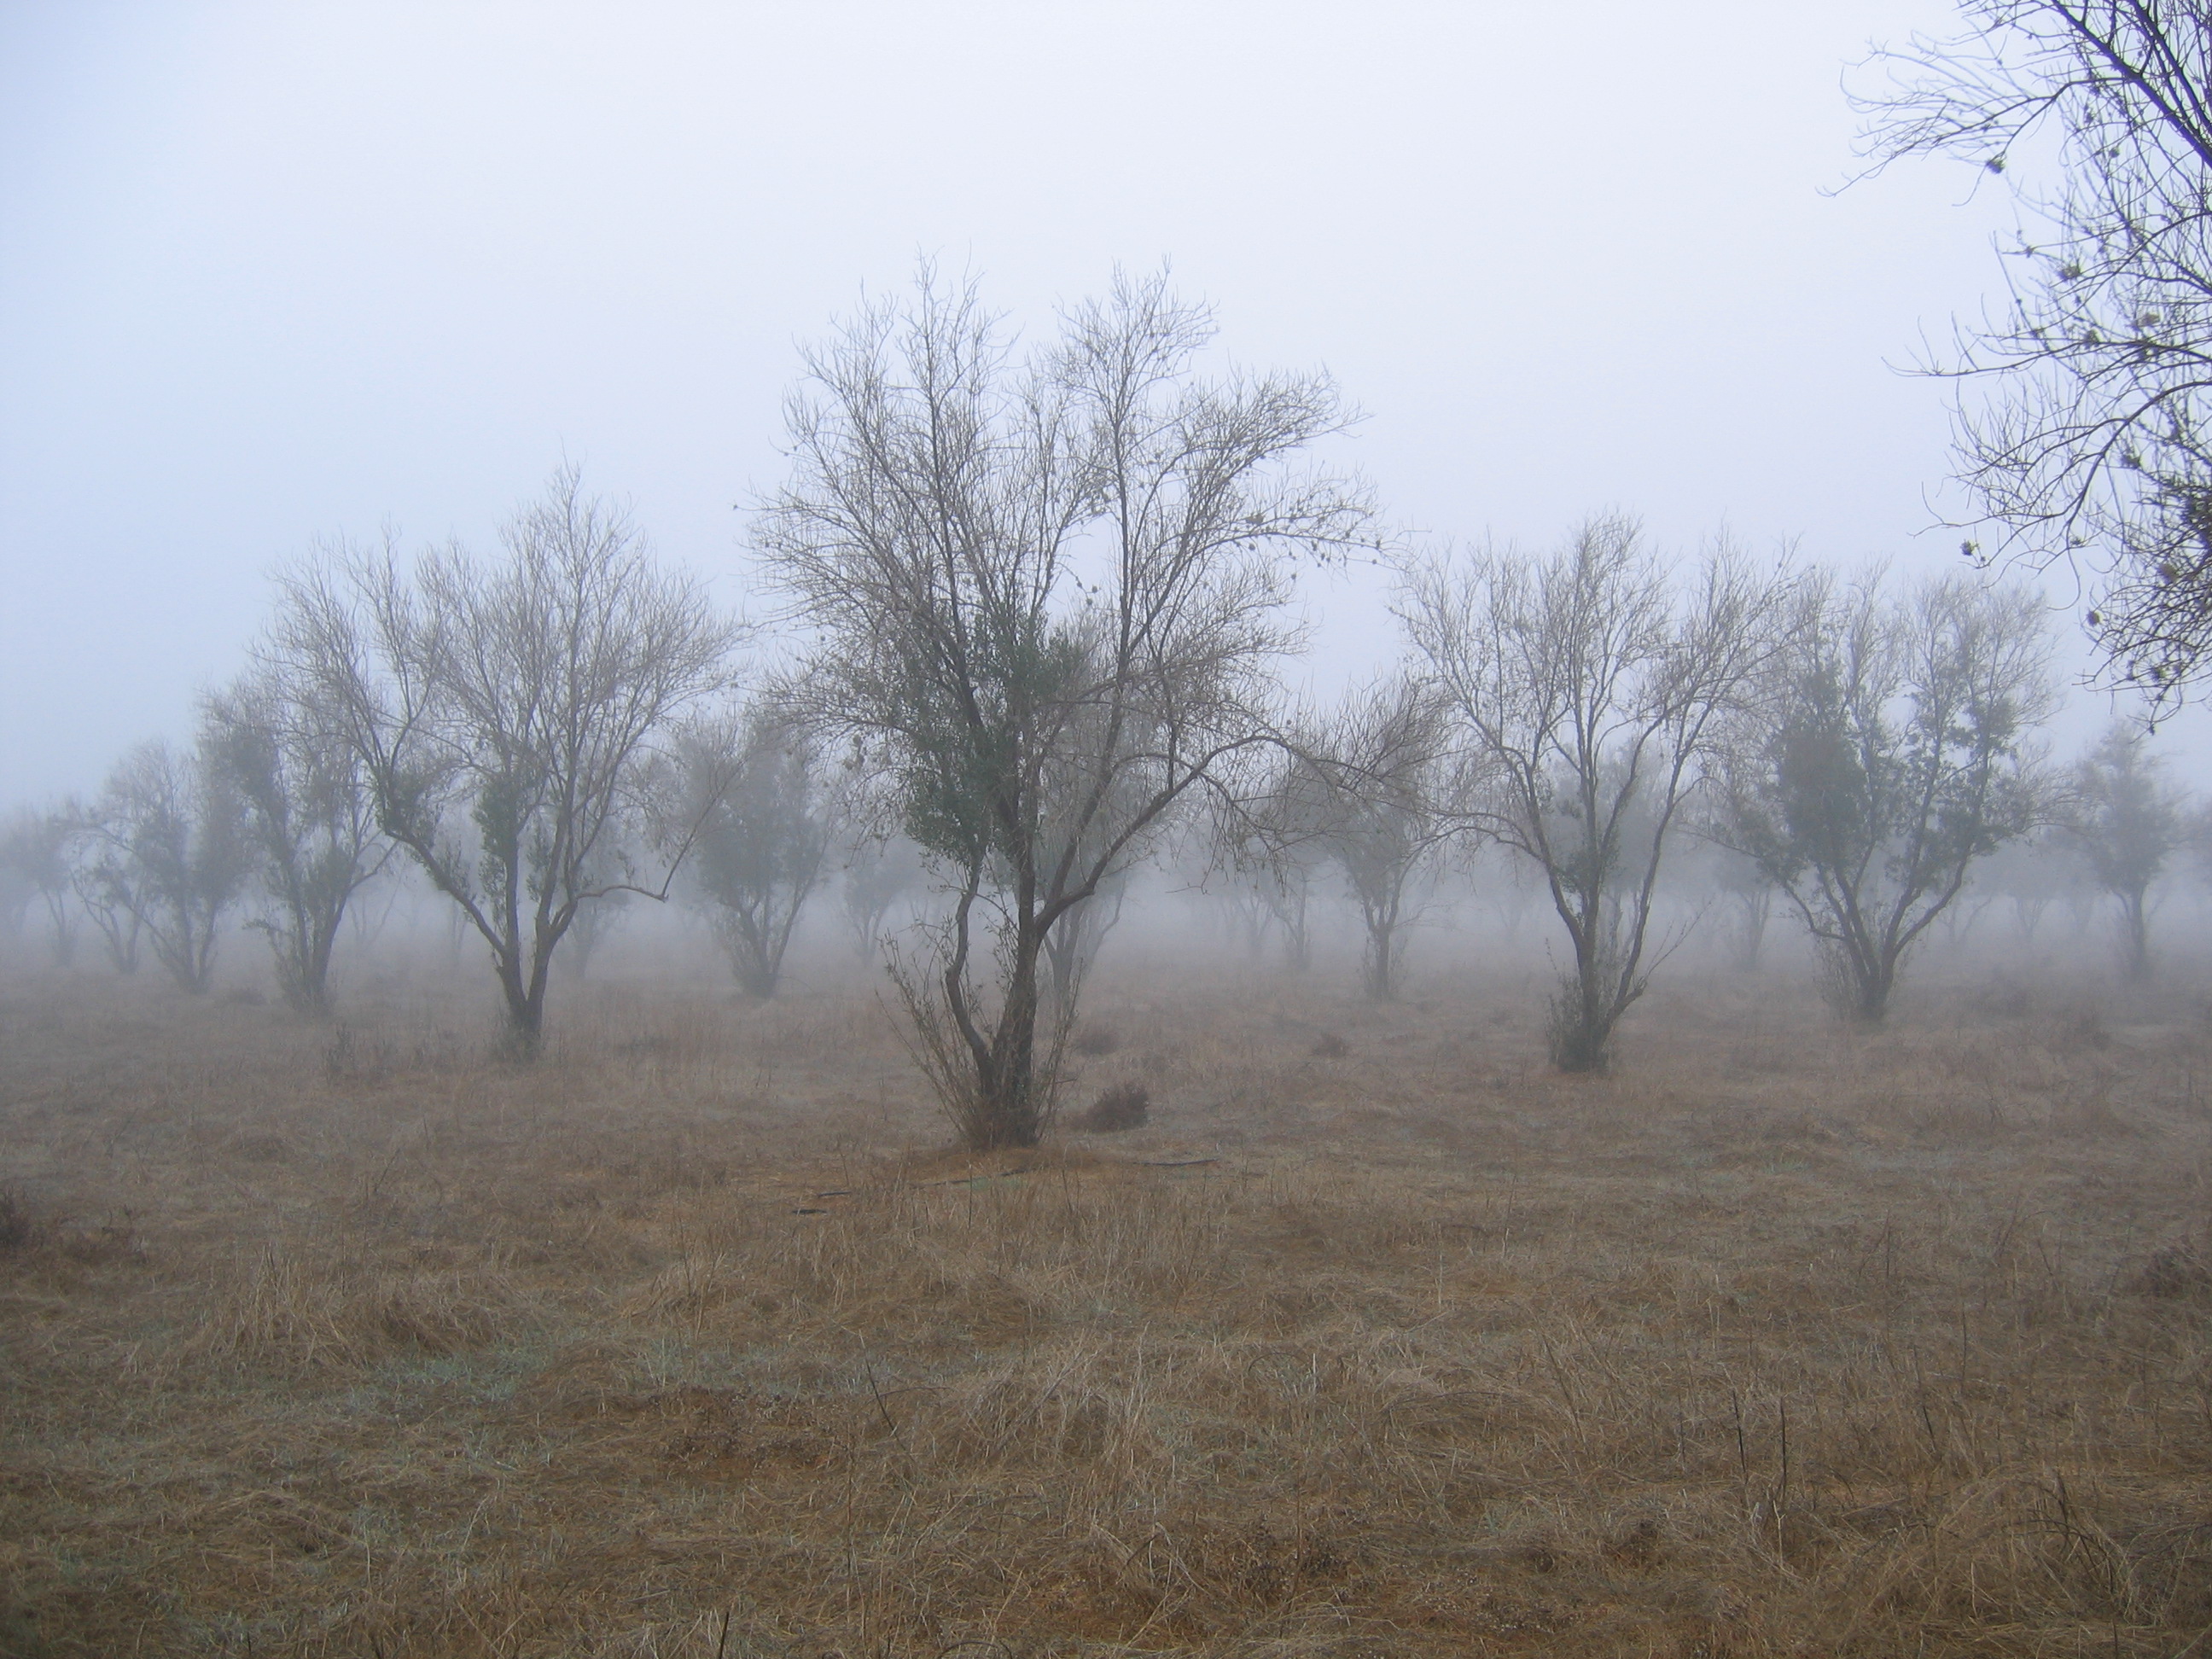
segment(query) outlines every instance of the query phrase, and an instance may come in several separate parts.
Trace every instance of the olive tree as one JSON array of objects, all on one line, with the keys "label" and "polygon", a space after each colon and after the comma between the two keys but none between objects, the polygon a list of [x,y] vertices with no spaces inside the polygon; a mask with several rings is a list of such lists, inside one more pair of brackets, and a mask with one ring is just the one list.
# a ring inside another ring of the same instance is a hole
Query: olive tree
[{"label": "olive tree", "polygon": [[576,470],[565,466],[501,532],[504,557],[485,561],[455,545],[426,552],[409,568],[394,550],[337,546],[281,578],[279,610],[263,650],[264,661],[302,689],[326,737],[349,750],[368,781],[379,828],[453,905],[465,928],[487,945],[504,1004],[508,1047],[520,1058],[537,1052],[554,955],[583,907],[622,887],[661,900],[689,843],[680,825],[647,872],[605,862],[629,826],[652,819],[661,746],[687,711],[725,689],[739,629],[718,612],[696,579],[661,569],[625,514],[583,492]]},{"label": "olive tree", "polygon": [[762,504],[757,546],[818,645],[794,693],[817,728],[857,743],[895,787],[902,827],[934,860],[951,909],[933,944],[894,963],[921,1061],[968,1145],[1032,1145],[1048,1125],[1071,999],[1048,1030],[1041,1018],[1038,967],[1049,936],[1215,776],[1225,758],[1266,739],[1270,665],[1290,643],[1288,550],[1334,549],[1364,533],[1370,509],[1358,488],[1285,465],[1346,419],[1331,384],[1314,375],[1200,374],[1210,314],[1173,297],[1163,279],[1117,280],[1109,296],[1066,311],[1056,337],[1018,355],[975,292],[923,274],[908,305],[872,304],[805,358],[806,382],[788,404],[790,477]]},{"label": "olive tree", "polygon": [[1325,800],[1312,769],[1301,757],[1295,744],[1287,744],[1250,757],[1242,784],[1216,796],[1205,825],[1203,884],[1220,884],[1249,953],[1256,959],[1271,927],[1281,935],[1284,966],[1294,974],[1304,975],[1312,966],[1314,890],[1317,875],[1327,861],[1317,846]]},{"label": "olive tree", "polygon": [[158,739],[138,746],[115,766],[83,823],[79,891],[109,943],[112,959],[122,972],[134,969],[141,935],[179,988],[197,994],[210,988],[221,921],[239,896],[251,869],[241,805],[227,774],[204,744],[181,751]]},{"label": "olive tree", "polygon": [[728,957],[738,984],[749,995],[765,1000],[776,994],[790,938],[805,904],[820,882],[843,826],[837,778],[811,736],[770,707],[757,706],[740,720],[692,733],[681,747],[684,809],[699,825],[690,880],[708,910],[712,930]]},{"label": "olive tree", "polygon": [[2165,776],[2162,757],[2148,753],[2148,734],[2141,727],[2116,724],[2074,765],[2059,814],[2060,822],[2100,885],[2120,906],[2123,957],[2127,977],[2139,981],[2150,976],[2148,891],[2191,838],[2187,797]]},{"label": "olive tree", "polygon": [[1066,915],[1048,936],[1045,947],[1051,1008],[1057,1011],[1072,1009],[1081,985],[1096,963],[1106,939],[1124,917],[1133,872],[1124,866],[1103,878],[1097,892]]},{"label": "olive tree", "polygon": [[1807,583],[1763,695],[1740,724],[1722,770],[1722,799],[1712,835],[1759,863],[1814,940],[1839,1009],[1863,1023],[1883,1019],[1906,956],[1961,895],[1977,863],[2036,827],[2045,804],[2028,739],[2054,703],[2043,610],[2034,595],[1954,577],[1893,593],[1873,579],[1847,587],[1826,573]]},{"label": "olive tree", "polygon": [[1395,676],[1352,690],[1311,734],[1299,741],[1301,771],[1309,778],[1313,846],[1338,867],[1360,913],[1364,936],[1362,968],[1363,987],[1370,1000],[1394,1000],[1405,927],[1418,916],[1417,884],[1443,848],[1462,830],[1462,802],[1455,789],[1447,706],[1431,684],[1402,671]]},{"label": "olive tree", "polygon": [[841,909],[854,945],[861,956],[872,961],[882,947],[892,911],[902,899],[914,901],[927,875],[925,854],[906,836],[871,822],[866,812],[855,811],[848,828],[849,838],[842,852]]},{"label": "olive tree", "polygon": [[143,874],[121,842],[103,832],[103,813],[90,804],[77,804],[69,851],[69,876],[71,896],[93,927],[111,969],[119,975],[132,975],[140,968],[146,899],[141,893]]},{"label": "olive tree", "polygon": [[2212,6],[2204,0],[1962,0],[1963,29],[1879,52],[1871,64],[1888,79],[1864,88],[1865,150],[1879,166],[1910,155],[1952,156],[2008,184],[2021,214],[2006,303],[1960,331],[1956,351],[1927,367],[1958,380],[1956,462],[1993,540],[1968,552],[2088,562],[2100,574],[2087,619],[2114,674],[2165,700],[2203,680],[2212,642]]},{"label": "olive tree", "polygon": [[625,871],[638,862],[625,838],[604,844],[580,878],[584,888],[596,895],[580,902],[566,939],[573,975],[580,981],[588,978],[593,957],[628,916],[635,895],[619,884]]},{"label": "olive tree", "polygon": [[350,900],[386,866],[391,848],[378,830],[374,797],[357,751],[320,720],[313,702],[279,674],[264,671],[250,674],[207,699],[203,749],[240,805],[247,852],[260,890],[261,911],[250,924],[270,939],[280,989],[289,1006],[304,1012],[321,1012],[329,1006],[328,978],[332,952]]},{"label": "olive tree", "polygon": [[1567,935],[1572,962],[1553,1006],[1549,1047],[1554,1064],[1569,1072],[1603,1068],[1618,1020],[1644,993],[1665,944],[1652,938],[1654,902],[1662,861],[1720,726],[1772,651],[1771,618],[1784,586],[1723,548],[1689,572],[1650,549],[1633,520],[1610,515],[1588,520],[1551,554],[1532,558],[1503,548],[1411,565],[1401,592],[1401,613],[1449,706],[1456,738],[1486,782],[1467,816],[1470,826],[1516,852],[1540,874]]},{"label": "olive tree", "polygon": [[77,935],[72,902],[73,848],[82,830],[82,810],[72,805],[44,809],[21,807],[10,813],[0,829],[0,866],[12,872],[22,886],[38,897],[46,917],[49,950],[55,966],[67,969],[74,959]]}]

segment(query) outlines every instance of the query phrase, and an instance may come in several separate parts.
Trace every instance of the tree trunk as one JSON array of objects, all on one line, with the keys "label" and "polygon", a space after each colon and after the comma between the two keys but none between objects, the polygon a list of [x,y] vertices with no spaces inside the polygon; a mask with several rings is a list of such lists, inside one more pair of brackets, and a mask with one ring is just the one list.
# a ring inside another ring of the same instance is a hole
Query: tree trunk
[{"label": "tree trunk", "polygon": [[774,951],[772,941],[765,938],[748,920],[733,913],[721,932],[733,975],[743,994],[760,1000],[773,1000],[780,981],[780,952]]},{"label": "tree trunk", "polygon": [[1866,1027],[1878,1027],[1886,1022],[1887,1006],[1893,993],[1901,953],[1882,950],[1870,950],[1848,960],[1848,1014],[1854,1022]]},{"label": "tree trunk", "polygon": [[533,982],[526,983],[520,962],[513,956],[502,955],[497,964],[497,974],[506,1006],[506,1024],[501,1046],[505,1057],[519,1062],[534,1061],[539,1052],[543,1018],[544,977],[542,973],[533,976]]},{"label": "tree trunk", "polygon": [[1754,894],[1742,896],[1743,915],[1740,921],[1736,965],[1737,972],[1747,974],[1758,969],[1765,933],[1771,913],[1771,889],[1766,889]]},{"label": "tree trunk", "polygon": [[1382,1002],[1395,1000],[1395,925],[1394,918],[1370,919],[1363,965],[1364,989],[1369,1000]]},{"label": "tree trunk", "polygon": [[2145,889],[2139,887],[2119,895],[2122,902],[2126,977],[2131,982],[2141,983],[2150,978],[2150,963],[2148,945],[2148,920]]},{"label": "tree trunk", "polygon": [[978,1066],[978,1109],[966,1137],[972,1150],[985,1151],[1032,1147],[1041,1140],[1044,1127],[1044,1103],[1038,1099],[1036,1055],[1038,1000],[1039,941],[1026,923],[1018,932],[1003,1006],[982,1063]]},{"label": "tree trunk", "polygon": [[1607,1017],[1601,983],[1602,968],[1585,928],[1572,930],[1577,957],[1575,972],[1565,979],[1553,1005],[1550,1038],[1551,1058],[1560,1071],[1571,1073],[1604,1071],[1611,1022]]}]

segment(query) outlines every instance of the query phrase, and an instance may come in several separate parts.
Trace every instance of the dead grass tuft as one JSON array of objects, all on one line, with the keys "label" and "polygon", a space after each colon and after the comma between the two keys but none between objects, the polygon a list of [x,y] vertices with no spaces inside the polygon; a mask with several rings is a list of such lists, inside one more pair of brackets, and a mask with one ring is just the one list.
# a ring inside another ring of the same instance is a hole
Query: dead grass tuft
[{"label": "dead grass tuft", "polygon": [[440,1357],[483,1346],[506,1329],[510,1298],[496,1279],[451,1273],[365,1270],[271,1243],[263,1249],[248,1272],[222,1291],[184,1347],[185,1354],[221,1357],[269,1369],[341,1370],[362,1366],[400,1352]]},{"label": "dead grass tuft", "polygon": [[1121,1133],[1143,1127],[1149,1119],[1151,1099],[1149,1091],[1140,1084],[1127,1082],[1109,1087],[1101,1092],[1091,1105],[1076,1117],[1069,1127],[1079,1133]]},{"label": "dead grass tuft", "polygon": [[1121,1045],[1121,1034],[1112,1026],[1091,1024],[1077,1030],[1069,1045],[1074,1053],[1087,1057],[1102,1057],[1115,1052]]},{"label": "dead grass tuft", "polygon": [[20,1252],[32,1245],[39,1237],[39,1231],[27,1206],[19,1194],[11,1188],[0,1188],[0,1254]]},{"label": "dead grass tuft", "polygon": [[2203,1296],[2212,1291],[2212,1272],[2196,1249],[2186,1243],[2171,1243],[2154,1252],[2124,1281],[2124,1289],[2137,1294],[2168,1300]]}]

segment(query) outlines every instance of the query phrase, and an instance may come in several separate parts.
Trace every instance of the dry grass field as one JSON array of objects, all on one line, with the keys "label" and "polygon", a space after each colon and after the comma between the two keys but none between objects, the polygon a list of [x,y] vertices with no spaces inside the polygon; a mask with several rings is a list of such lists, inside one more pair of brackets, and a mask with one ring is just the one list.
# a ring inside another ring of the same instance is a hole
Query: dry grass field
[{"label": "dry grass field", "polygon": [[1540,990],[1518,977],[1376,1010],[1325,987],[1223,982],[1124,969],[1093,988],[1076,1103],[1122,1081],[1150,1090],[1152,1121],[1128,1134],[1060,1136],[1037,1155],[953,1155],[875,999],[862,992],[745,1006],[717,988],[614,982],[574,992],[537,1068],[489,1060],[476,986],[356,994],[339,1025],[93,975],[0,981],[0,1653],[17,1655],[494,1656],[1601,1655],[2212,1654],[2212,1031],[2200,994],[2087,1002],[2051,986],[1960,981],[1876,1035],[1838,1030],[1801,988],[1680,972],[1633,1016],[1613,1077],[1568,1080],[1541,1067]]}]

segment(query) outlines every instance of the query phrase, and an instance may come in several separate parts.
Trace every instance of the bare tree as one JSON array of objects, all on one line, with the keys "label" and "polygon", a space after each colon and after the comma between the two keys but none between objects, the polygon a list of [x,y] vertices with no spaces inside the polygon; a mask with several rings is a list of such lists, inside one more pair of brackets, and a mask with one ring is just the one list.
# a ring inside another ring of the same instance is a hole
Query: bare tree
[{"label": "bare tree", "polygon": [[1952,578],[1892,598],[1874,579],[1846,589],[1825,574],[1807,585],[1764,698],[1740,729],[1724,769],[1723,801],[1711,833],[1761,865],[1820,950],[1839,1008],[1863,1022],[1882,1019],[1906,955],[1962,893],[1976,863],[2034,828],[2043,805],[2025,743],[2054,702],[2042,608],[2034,596]]},{"label": "bare tree", "polygon": [[1449,708],[1434,685],[1402,670],[1395,675],[1352,690],[1315,732],[1299,741],[1300,770],[1313,781],[1315,846],[1340,869],[1364,923],[1363,984],[1369,999],[1380,1001],[1394,1000],[1405,929],[1419,912],[1414,890],[1443,848],[1463,830],[1463,805],[1453,775]]},{"label": "bare tree", "polygon": [[0,830],[0,861],[40,902],[46,919],[49,951],[56,967],[68,968],[74,959],[76,940],[73,886],[73,848],[82,831],[84,809],[70,805],[41,810],[27,807],[13,811]]},{"label": "bare tree", "polygon": [[1047,937],[1045,950],[1051,1006],[1056,1010],[1070,1009],[1095,963],[1109,934],[1119,925],[1126,908],[1132,872],[1125,866],[1109,872],[1091,897],[1068,911]]},{"label": "bare tree", "polygon": [[910,307],[872,307],[807,358],[808,384],[788,407],[793,475],[759,516],[760,552],[821,643],[800,690],[817,725],[856,738],[896,781],[904,827],[940,866],[953,903],[936,948],[899,972],[921,1060],[969,1145],[1031,1145],[1050,1119],[1059,1045],[1049,1034],[1040,1055],[1039,962],[1052,929],[1092,896],[1232,754],[1265,739],[1266,670],[1287,645],[1285,549],[1331,550],[1364,532],[1370,513],[1361,492],[1328,477],[1290,474],[1281,464],[1345,422],[1325,379],[1278,375],[1200,380],[1195,361],[1212,332],[1206,312],[1173,299],[1162,279],[1117,282],[1109,298],[1069,312],[1055,343],[1016,360],[971,284],[951,289],[925,270]]},{"label": "bare tree", "polygon": [[691,734],[680,750],[685,780],[682,798],[699,826],[691,881],[709,908],[712,927],[744,991],[759,999],[775,996],[793,930],[826,868],[830,853],[844,827],[836,779],[811,737],[769,706],[756,705],[739,722]]},{"label": "bare tree", "polygon": [[2050,904],[2081,882],[2078,856],[2065,842],[2063,830],[2055,824],[2048,824],[2008,842],[1979,863],[1973,880],[2008,904],[2015,930],[2023,944],[2033,945]]},{"label": "bare tree", "polygon": [[2139,727],[2117,723],[2075,763],[2060,814],[2061,822],[2099,884],[2120,906],[2123,952],[2127,977],[2138,981],[2148,978],[2151,971],[2147,896],[2150,888],[2190,839],[2191,818],[2186,794],[2165,777],[2163,758],[2147,753],[2148,733]]},{"label": "bare tree", "polygon": [[1704,873],[1709,898],[1723,903],[1731,967],[1737,972],[1749,974],[1759,969],[1777,890],[1760,865],[1730,848],[1707,840]]},{"label": "bare tree", "polygon": [[79,890],[106,936],[117,967],[126,973],[136,965],[140,933],[179,988],[198,994],[210,988],[221,921],[238,897],[251,868],[240,801],[227,775],[204,746],[179,753],[158,739],[137,747],[112,770],[84,826],[88,848]]},{"label": "bare tree", "polygon": [[289,1005],[306,1012],[329,1007],[328,976],[332,952],[349,904],[356,892],[384,869],[392,848],[378,831],[374,797],[357,752],[322,721],[313,703],[277,674],[262,670],[208,698],[203,751],[242,805],[246,833],[263,901],[262,913],[250,923],[270,940],[280,989]]},{"label": "bare tree", "polygon": [[1487,776],[1487,799],[1470,814],[1470,823],[1522,855],[1542,874],[1574,957],[1552,1012],[1551,1057],[1569,1072],[1603,1067],[1617,1021],[1647,988],[1654,958],[1651,926],[1655,890],[1670,836],[1726,713],[1769,655],[1780,581],[1757,576],[1740,556],[1718,551],[1685,582],[1673,564],[1647,549],[1633,520],[1606,516],[1589,520],[1552,556],[1533,560],[1501,549],[1456,562],[1439,558],[1409,569],[1401,613],[1450,704],[1461,741]]},{"label": "bare tree", "polygon": [[1281,937],[1284,966],[1302,975],[1312,967],[1312,901],[1316,875],[1326,861],[1317,844],[1324,801],[1316,777],[1292,745],[1285,745],[1247,758],[1246,768],[1253,775],[1216,794],[1207,817],[1203,849],[1207,863],[1200,884],[1218,884],[1228,900],[1250,954],[1257,959],[1271,929]]},{"label": "bare tree", "polygon": [[118,840],[104,833],[100,810],[85,805],[76,823],[70,853],[70,890],[79,907],[92,923],[111,969],[119,975],[135,975],[140,966],[143,921],[148,901],[140,891],[142,874]]},{"label": "bare tree", "polygon": [[881,949],[890,913],[901,899],[915,896],[927,874],[925,855],[917,845],[894,828],[869,823],[865,814],[855,813],[854,832],[843,854],[841,907],[859,953],[873,961]]},{"label": "bare tree", "polygon": [[620,884],[624,871],[638,861],[619,842],[599,855],[592,867],[584,872],[582,879],[588,888],[599,890],[596,895],[580,904],[568,936],[574,973],[579,981],[589,978],[592,960],[599,947],[617,930],[636,895]]},{"label": "bare tree", "polygon": [[[1063,1023],[1071,1019],[1082,982],[1093,966],[1108,935],[1118,926],[1126,908],[1133,868],[1130,857],[1100,861],[1100,838],[1109,835],[1142,810],[1144,795],[1154,781],[1140,769],[1128,768],[1113,784],[1091,814],[1089,826],[1073,849],[1072,867],[1096,866],[1103,870],[1091,894],[1069,905],[1043,936],[1048,1010]],[[1077,729],[1067,733],[1071,747],[1079,750],[1086,741]]]},{"label": "bare tree", "polygon": [[313,702],[326,735],[350,749],[368,780],[381,831],[407,853],[489,951],[514,1054],[527,1058],[539,1045],[550,965],[581,908],[620,886],[661,899],[687,845],[679,835],[654,872],[607,879],[599,859],[645,811],[656,748],[686,710],[726,687],[738,628],[718,614],[696,579],[660,570],[625,515],[582,492],[576,470],[563,466],[541,496],[503,527],[504,559],[489,564],[453,546],[424,554],[410,573],[389,545],[379,552],[339,547],[286,576],[264,656]]},{"label": "bare tree", "polygon": [[[1878,165],[1915,154],[1960,158],[2011,184],[2022,222],[2009,253],[2012,293],[2002,309],[1960,331],[1955,353],[1928,367],[1962,382],[1956,422],[1958,465],[1996,538],[1990,554],[2087,560],[2103,574],[2088,620],[2113,674],[2166,700],[2203,678],[2212,640],[2212,453],[2206,437],[2212,379],[2212,7],[2203,0],[1962,0],[1966,28],[1953,39],[1919,39],[1875,56],[1889,85],[1858,101],[1870,118],[1863,143]],[[2045,155],[2056,157],[2056,179],[2038,169]]]}]

